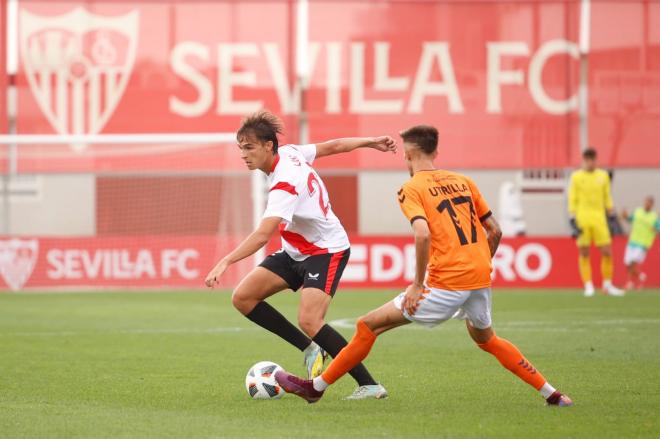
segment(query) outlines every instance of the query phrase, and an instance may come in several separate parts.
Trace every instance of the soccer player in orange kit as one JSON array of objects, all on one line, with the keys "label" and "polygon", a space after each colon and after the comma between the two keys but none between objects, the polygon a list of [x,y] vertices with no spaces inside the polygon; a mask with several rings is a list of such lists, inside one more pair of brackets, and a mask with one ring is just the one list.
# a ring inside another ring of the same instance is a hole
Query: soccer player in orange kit
[{"label": "soccer player in orange kit", "polygon": [[421,125],[413,127],[400,133],[404,143],[404,156],[411,178],[397,194],[402,212],[411,223],[415,239],[416,257],[415,280],[404,293],[358,320],[356,333],[351,341],[334,359],[322,375],[311,380],[305,380],[283,371],[276,372],[276,380],[287,392],[296,394],[311,403],[319,400],[328,387],[367,357],[378,335],[386,331],[413,322],[428,326],[435,326],[453,317],[466,320],[468,333],[481,349],[495,356],[501,364],[538,391],[550,406],[571,406],[573,401],[549,384],[543,376],[521,353],[512,343],[497,336],[491,326],[491,259],[497,249],[501,236],[501,230],[475,183],[468,177],[454,172],[436,169],[433,162],[437,154],[438,131],[433,127]]}]

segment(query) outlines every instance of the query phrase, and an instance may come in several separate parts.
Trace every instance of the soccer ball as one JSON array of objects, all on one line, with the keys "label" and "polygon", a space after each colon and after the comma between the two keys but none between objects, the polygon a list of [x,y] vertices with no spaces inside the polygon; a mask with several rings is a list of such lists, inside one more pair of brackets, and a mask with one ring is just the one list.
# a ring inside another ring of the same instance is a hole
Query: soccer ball
[{"label": "soccer ball", "polygon": [[284,395],[284,391],[275,380],[275,372],[283,369],[278,364],[268,361],[261,361],[252,366],[247,373],[245,381],[246,389],[250,397],[254,399],[279,399]]}]

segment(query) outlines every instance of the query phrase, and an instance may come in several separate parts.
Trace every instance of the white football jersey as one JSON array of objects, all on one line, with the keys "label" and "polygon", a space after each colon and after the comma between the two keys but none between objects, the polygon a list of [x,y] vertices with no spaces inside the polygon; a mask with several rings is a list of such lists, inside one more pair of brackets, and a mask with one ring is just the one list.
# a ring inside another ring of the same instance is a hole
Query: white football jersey
[{"label": "white football jersey", "polygon": [[267,204],[263,217],[281,217],[280,229],[283,250],[294,260],[301,261],[312,255],[334,253],[345,250],[350,247],[348,237],[338,218],[332,211],[326,187],[311,165],[316,155],[316,145],[288,145],[280,146],[271,171],[268,175],[268,184],[269,190]]}]

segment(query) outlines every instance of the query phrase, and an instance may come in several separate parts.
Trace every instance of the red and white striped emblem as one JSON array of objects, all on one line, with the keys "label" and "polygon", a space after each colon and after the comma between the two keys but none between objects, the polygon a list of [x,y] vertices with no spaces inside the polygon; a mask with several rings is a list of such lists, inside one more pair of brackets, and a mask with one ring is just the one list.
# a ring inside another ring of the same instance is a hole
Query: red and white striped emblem
[{"label": "red and white striped emblem", "polygon": [[22,239],[10,239],[6,240],[0,240],[0,274],[11,290],[15,291],[20,290],[29,279],[36,265],[39,245],[37,239],[24,240]]},{"label": "red and white striped emblem", "polygon": [[23,9],[20,13],[20,44],[21,58],[31,90],[40,108],[56,132],[60,134],[96,134],[100,132],[116,108],[126,88],[135,61],[139,26],[139,13],[136,9],[123,15],[110,17],[93,14],[79,7],[64,14],[55,16],[40,16]]}]

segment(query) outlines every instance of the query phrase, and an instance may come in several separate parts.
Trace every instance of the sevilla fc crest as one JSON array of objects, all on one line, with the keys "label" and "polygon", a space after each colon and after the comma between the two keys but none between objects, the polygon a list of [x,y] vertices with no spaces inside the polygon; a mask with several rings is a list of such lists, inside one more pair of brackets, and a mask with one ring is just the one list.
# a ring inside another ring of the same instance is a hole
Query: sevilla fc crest
[{"label": "sevilla fc crest", "polygon": [[0,240],[0,274],[11,290],[15,291],[20,290],[29,279],[35,267],[38,254],[38,241],[34,239],[29,240],[13,239],[7,240]]},{"label": "sevilla fc crest", "polygon": [[20,47],[22,64],[30,87],[40,108],[58,134],[97,134],[104,127],[118,104],[125,90],[135,61],[139,24],[139,12],[135,10],[120,16],[102,16],[90,13],[81,7],[64,14],[55,16],[40,16],[23,9],[20,13]]}]

